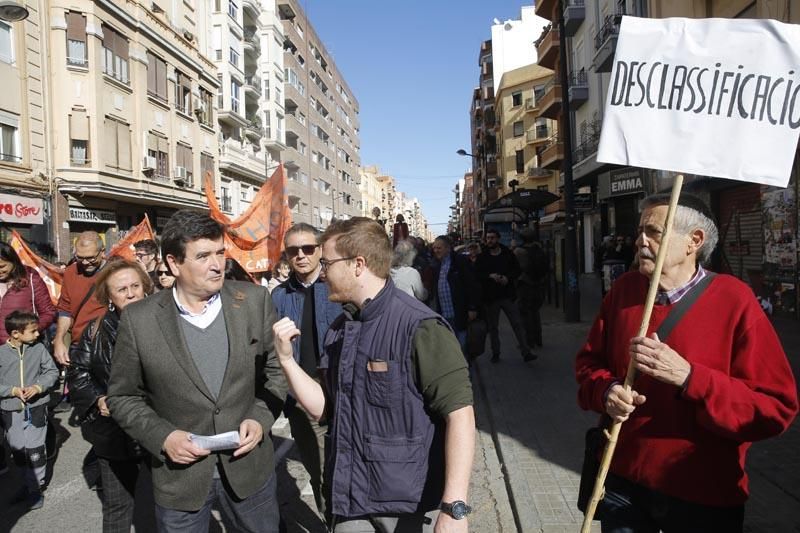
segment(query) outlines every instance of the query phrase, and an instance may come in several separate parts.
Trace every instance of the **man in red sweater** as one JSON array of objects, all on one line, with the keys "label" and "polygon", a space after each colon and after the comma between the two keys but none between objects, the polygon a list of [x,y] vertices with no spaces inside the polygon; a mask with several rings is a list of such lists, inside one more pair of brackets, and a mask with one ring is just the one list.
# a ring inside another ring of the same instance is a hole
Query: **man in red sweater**
[{"label": "man in red sweater", "polygon": [[[717,275],[664,340],[654,334],[675,304],[708,274],[701,265],[710,258],[719,234],[708,209],[697,197],[681,196],[647,336],[636,338],[665,223],[670,196],[661,194],[644,199],[636,244],[640,272],[630,272],[619,278],[605,298],[587,340],[577,356],[576,371],[580,407],[603,413],[623,424],[607,481],[605,496],[597,511],[605,533],[713,531],[741,532],[748,490],[745,457],[751,442],[781,434],[793,420],[798,410],[796,385],[789,364],[776,333],[747,285],[729,275]],[[638,376],[630,393],[622,387],[630,358],[634,358]]]}]

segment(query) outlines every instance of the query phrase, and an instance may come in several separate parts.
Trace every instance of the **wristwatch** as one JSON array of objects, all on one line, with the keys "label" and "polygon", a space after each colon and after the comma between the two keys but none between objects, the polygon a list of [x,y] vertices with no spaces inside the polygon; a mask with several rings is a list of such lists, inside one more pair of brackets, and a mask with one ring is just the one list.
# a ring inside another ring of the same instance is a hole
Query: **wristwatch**
[{"label": "wristwatch", "polygon": [[450,503],[442,502],[439,509],[450,516],[455,520],[459,520],[463,519],[472,512],[472,508],[463,501],[457,500]]}]

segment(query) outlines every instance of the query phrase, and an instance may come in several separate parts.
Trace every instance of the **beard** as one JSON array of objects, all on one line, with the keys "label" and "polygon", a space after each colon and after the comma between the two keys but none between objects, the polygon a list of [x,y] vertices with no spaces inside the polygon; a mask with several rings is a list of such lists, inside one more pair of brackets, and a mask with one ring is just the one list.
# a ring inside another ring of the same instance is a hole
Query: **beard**
[{"label": "beard", "polygon": [[95,274],[98,268],[97,266],[93,265],[86,265],[79,262],[77,265],[77,270],[79,274],[86,276],[91,276]]}]

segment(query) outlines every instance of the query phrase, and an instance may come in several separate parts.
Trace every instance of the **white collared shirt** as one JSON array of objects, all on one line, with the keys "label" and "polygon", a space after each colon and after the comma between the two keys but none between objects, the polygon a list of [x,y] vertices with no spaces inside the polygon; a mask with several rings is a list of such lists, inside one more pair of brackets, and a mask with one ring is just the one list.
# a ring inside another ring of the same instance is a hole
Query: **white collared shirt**
[{"label": "white collared shirt", "polygon": [[196,314],[188,310],[178,299],[176,288],[173,286],[173,297],[180,315],[184,320],[197,327],[203,329],[207,328],[215,320],[222,309],[221,295],[219,292],[211,296],[206,302],[201,312]]}]

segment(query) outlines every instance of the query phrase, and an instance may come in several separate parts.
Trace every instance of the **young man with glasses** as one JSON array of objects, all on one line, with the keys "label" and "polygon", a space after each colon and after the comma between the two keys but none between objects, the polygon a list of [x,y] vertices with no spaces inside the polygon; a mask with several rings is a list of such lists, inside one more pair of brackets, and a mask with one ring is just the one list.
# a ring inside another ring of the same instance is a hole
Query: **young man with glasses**
[{"label": "young man with glasses", "polygon": [[[342,312],[341,305],[331,302],[328,297],[328,288],[320,276],[322,267],[320,263],[321,251],[318,241],[320,232],[312,226],[302,222],[292,226],[286,233],[284,238],[285,252],[292,269],[289,279],[276,287],[271,294],[279,318],[288,317],[301,328],[302,335],[292,343],[293,357],[307,373],[319,382],[318,368],[324,337],[330,325]],[[292,397],[288,397],[284,411],[290,423],[292,434],[299,449],[302,461],[311,478],[310,482],[319,512],[327,518],[327,502],[323,488],[324,436],[327,431],[327,422],[314,420]]]},{"label": "young man with glasses", "polygon": [[158,247],[156,242],[151,239],[143,239],[134,243],[134,255],[136,260],[144,269],[148,274],[155,285],[158,286],[158,277],[156,272],[156,268],[158,264]]},{"label": "young man with glasses", "polygon": [[322,247],[321,271],[328,287],[330,299],[343,304],[343,312],[331,325],[324,339],[322,359],[323,385],[308,375],[293,357],[293,343],[302,342],[305,334],[290,318],[283,318],[274,325],[276,351],[293,395],[314,419],[327,418],[329,425],[326,476],[330,483],[332,526],[334,533],[380,531],[467,532],[470,508],[466,503],[474,452],[475,428],[472,391],[467,366],[458,342],[446,320],[409,295],[395,287],[389,275],[393,250],[385,230],[372,219],[357,217],[332,223],[321,237]]}]

